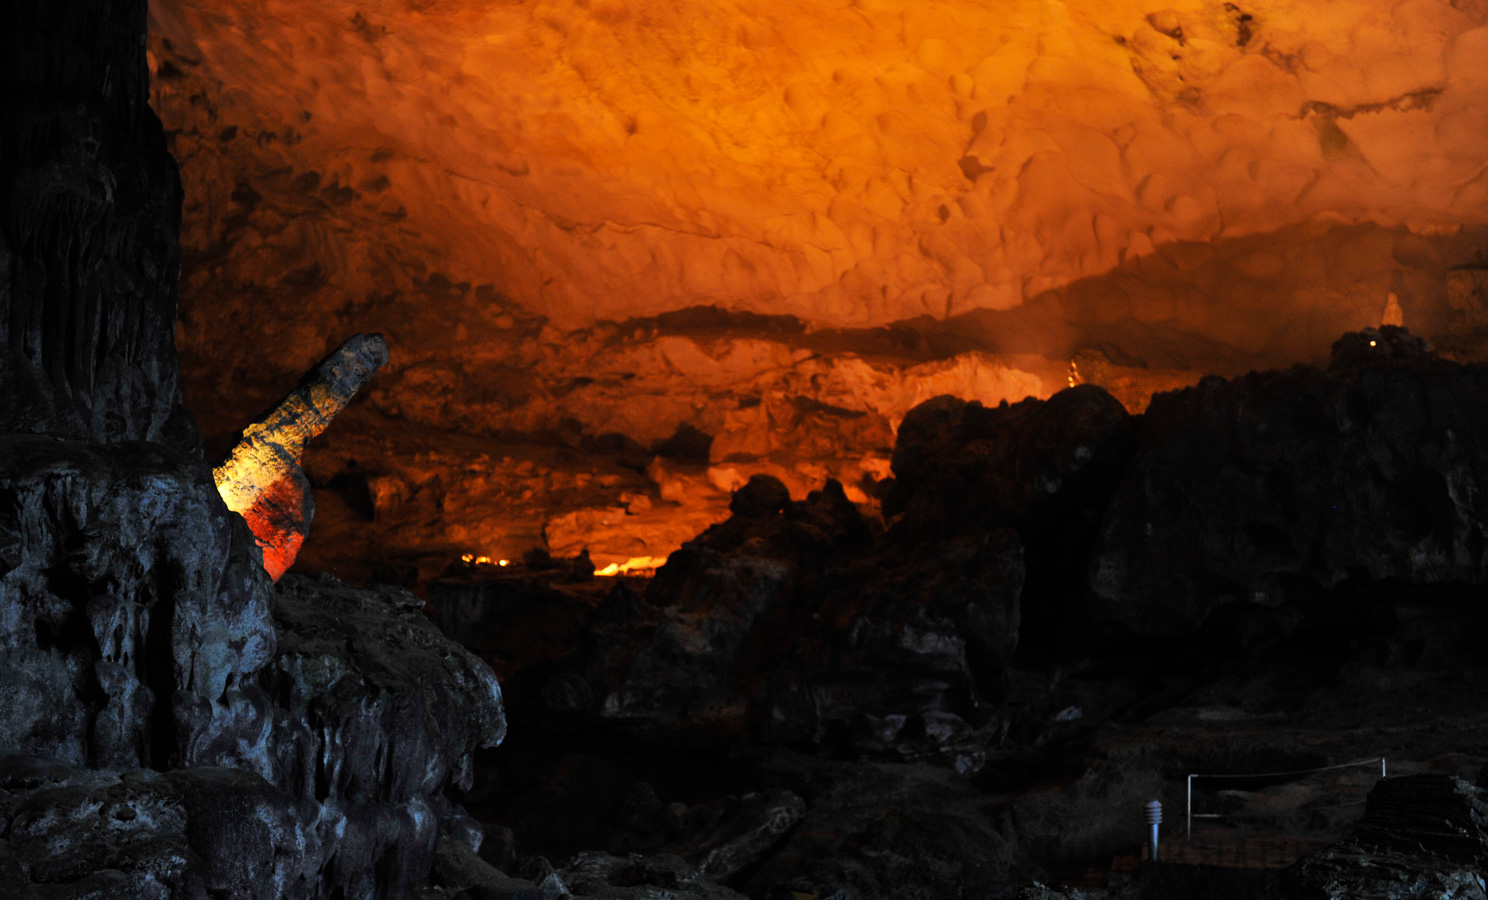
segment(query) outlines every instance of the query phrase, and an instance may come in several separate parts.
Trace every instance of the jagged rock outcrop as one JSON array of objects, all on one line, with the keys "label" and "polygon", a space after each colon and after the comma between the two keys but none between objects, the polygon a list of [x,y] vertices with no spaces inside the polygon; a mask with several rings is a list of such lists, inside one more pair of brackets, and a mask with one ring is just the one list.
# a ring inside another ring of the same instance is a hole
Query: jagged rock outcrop
[{"label": "jagged rock outcrop", "polygon": [[1206,378],[1196,387],[1155,397],[1141,424],[1141,445],[1108,510],[1088,571],[1101,615],[1141,634],[1194,632],[1218,607],[1251,604],[1276,607],[1351,579],[1419,584],[1488,584],[1488,448],[1488,369],[1437,359],[1403,329],[1386,327],[1346,336],[1335,345],[1334,361],[1327,370],[1303,367],[1234,379]]},{"label": "jagged rock outcrop", "polygon": [[269,618],[270,586],[245,523],[225,510],[205,466],[159,445],[137,444],[108,447],[38,435],[0,435],[0,685],[0,748],[70,764],[114,767],[240,764],[261,753],[268,702],[253,678],[275,653],[276,636]]},{"label": "jagged rock outcrop", "polygon": [[742,735],[748,728],[741,686],[760,679],[766,643],[777,648],[802,582],[814,581],[829,564],[864,550],[871,537],[868,525],[835,484],[795,504],[777,480],[758,475],[734,498],[735,517],[710,529],[672,555],[641,598],[614,597],[598,609],[588,639],[589,667],[601,684],[602,714],[615,719],[669,723],[684,719],[709,722],[713,728]]},{"label": "jagged rock outcrop", "polygon": [[[479,847],[478,829],[444,793],[469,787],[473,751],[499,742],[506,730],[499,689],[489,668],[442,637],[420,613],[420,602],[398,589],[356,589],[333,581],[289,577],[273,596],[277,651],[266,615],[259,622],[273,658],[251,658],[253,669],[233,672],[218,657],[232,652],[194,643],[227,632],[222,622],[174,618],[183,635],[168,634],[150,653],[183,658],[182,671],[241,685],[210,701],[184,687],[162,695],[164,709],[176,709],[177,767],[132,760],[115,749],[108,768],[88,768],[106,747],[75,738],[72,758],[51,752],[70,748],[38,727],[0,745],[12,754],[0,760],[0,867],[20,892],[66,890],[83,897],[90,886],[157,897],[201,898],[223,891],[254,898],[397,897],[429,875],[439,857],[440,840],[463,840],[470,853]],[[92,656],[83,635],[72,637],[73,682],[86,684],[93,670],[128,670],[127,666]],[[7,709],[10,727],[37,706],[33,684],[23,683],[8,692],[21,702]],[[78,719],[89,711],[82,698],[60,697],[54,706]],[[483,884],[501,879],[469,863],[459,877]],[[266,578],[253,555],[244,554],[261,589]],[[169,597],[142,609],[141,619],[169,607]],[[13,672],[32,675],[40,664],[22,662]],[[115,641],[128,645],[127,620]],[[238,519],[237,538],[250,540]]]},{"label": "jagged rock outcrop", "polygon": [[326,862],[318,897],[342,890],[347,896],[392,895],[429,873],[442,828],[460,825],[464,817],[442,794],[447,786],[461,792],[471,787],[473,752],[499,743],[507,732],[500,689],[491,670],[468,652],[450,643],[422,614],[422,602],[398,587],[354,588],[327,576],[317,580],[287,575],[275,592],[273,616],[280,648],[259,679],[276,703],[266,747],[265,776],[296,799],[318,805],[318,815],[337,836],[326,842]]},{"label": "jagged rock outcrop", "polygon": [[1283,895],[1289,900],[1477,900],[1488,897],[1488,792],[1456,777],[1444,775],[1415,775],[1380,780],[1368,796],[1364,819],[1348,839],[1298,860],[1283,876]]},{"label": "jagged rock outcrop", "polygon": [[0,81],[6,85],[5,115],[0,126],[0,380],[0,432],[41,432],[105,442],[136,440],[195,442],[195,426],[180,408],[179,374],[173,340],[180,259],[181,185],[158,119],[149,106],[145,40],[146,0],[118,0],[103,6],[78,0],[55,2],[15,1],[0,7]]},{"label": "jagged rock outcrop", "polygon": [[[332,582],[294,582],[275,594],[249,526],[224,505],[189,418],[180,412],[174,344],[180,189],[157,122],[146,104],[145,0],[97,3],[21,1],[0,6],[0,67],[8,102],[0,124],[0,574],[0,893],[17,897],[269,898],[399,897],[431,873],[442,836],[476,849],[481,831],[444,793],[469,786],[473,751],[500,742],[505,729],[500,692],[490,669],[440,636],[405,593],[354,589]],[[325,392],[311,394],[302,416],[324,411]]]},{"label": "jagged rock outcrop", "polygon": [[1029,399],[992,408],[950,396],[939,396],[912,409],[899,428],[892,461],[894,480],[884,500],[884,515],[901,517],[896,527],[905,539],[923,542],[978,528],[1015,527],[1025,541],[1034,540],[1059,527],[1074,507],[1103,505],[1129,457],[1133,422],[1119,402],[1099,386],[1083,385],[1056,393],[1047,400]]},{"label": "jagged rock outcrop", "polygon": [[1085,384],[1058,392],[1047,400],[1033,399],[992,407],[943,395],[912,409],[900,427],[892,461],[893,477],[884,496],[883,510],[894,522],[888,536],[898,553],[907,556],[936,552],[935,545],[948,540],[974,540],[997,527],[1015,529],[1022,546],[1026,575],[1018,608],[1019,654],[1032,661],[1058,660],[1077,655],[1085,625],[1078,601],[1083,598],[1085,565],[1102,517],[1134,449],[1138,422],[1104,388]]},{"label": "jagged rock outcrop", "polygon": [[795,503],[777,480],[757,475],[733,499],[734,516],[685,545],[657,574],[644,599],[621,592],[600,606],[588,625],[586,666],[604,717],[663,730],[698,727],[720,735],[753,735],[774,741],[812,741],[827,752],[915,758],[932,755],[967,771],[981,765],[978,729],[993,724],[1017,630],[1017,597],[1022,578],[1021,549],[1014,534],[1006,529],[949,539],[915,556],[875,550],[873,530],[835,481]]},{"label": "jagged rock outcrop", "polygon": [[245,522],[225,509],[206,465],[160,445],[139,443],[110,446],[23,434],[0,436],[0,736],[3,819],[0,858],[15,890],[138,891],[153,897],[199,897],[229,889],[254,897],[394,896],[429,873],[441,829],[459,829],[463,814],[444,797],[446,787],[468,788],[474,750],[498,743],[506,732],[499,689],[490,668],[448,641],[420,614],[420,602],[396,588],[360,590],[333,582],[291,578],[275,593]]}]

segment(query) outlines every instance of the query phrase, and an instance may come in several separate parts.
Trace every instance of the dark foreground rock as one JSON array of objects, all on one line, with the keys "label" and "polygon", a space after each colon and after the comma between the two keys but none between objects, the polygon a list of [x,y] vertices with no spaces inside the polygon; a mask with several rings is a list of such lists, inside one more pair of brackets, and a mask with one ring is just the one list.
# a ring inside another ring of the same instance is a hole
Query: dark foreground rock
[{"label": "dark foreground rock", "polygon": [[331,580],[290,579],[274,592],[245,525],[222,506],[206,468],[150,445],[103,447],[34,436],[9,436],[0,457],[0,559],[6,571],[0,578],[0,643],[5,701],[0,714],[0,869],[16,896],[263,897],[397,896],[430,873],[441,832],[464,837],[474,851],[480,832],[444,794],[470,785],[474,751],[497,744],[506,732],[500,692],[490,668],[446,639],[421,615],[419,601],[397,588],[355,589]]},{"label": "dark foreground rock", "polygon": [[586,851],[577,855],[556,872],[556,877],[546,883],[554,887],[561,885],[566,896],[599,900],[746,900],[744,895],[710,881],[696,868],[678,856],[666,854],[649,857],[634,854],[622,857],[596,851]]},{"label": "dark foreground rock", "polygon": [[43,436],[0,435],[0,699],[0,748],[73,765],[116,767],[191,765],[251,765],[262,756],[268,703],[253,678],[275,652],[276,637],[269,615],[271,588],[244,522],[224,508],[205,466],[158,445],[134,444],[107,447]]},{"label": "dark foreground rock", "polygon": [[63,897],[205,898],[215,896],[306,898],[316,896],[327,840],[336,838],[328,823],[320,821],[313,803],[292,799],[251,773],[229,768],[193,768],[168,771],[85,769],[21,757],[0,758],[0,875],[6,880],[2,895],[20,900]]},{"label": "dark foreground rock", "polygon": [[1300,860],[1283,875],[1284,896],[1290,900],[1481,900],[1488,897],[1488,792],[1459,778],[1445,775],[1418,775],[1381,780],[1368,795],[1365,818],[1348,839]]},{"label": "dark foreground rock", "polygon": [[[1129,862],[1120,896],[1272,896],[1279,869],[1240,875],[1209,862],[1137,868],[1143,804],[1159,798],[1180,823],[1187,772],[1233,774],[1240,782],[1198,788],[1196,803],[1240,817],[1185,849],[1253,839],[1283,856],[1336,839],[1354,824],[1362,783],[1309,771],[1379,753],[1394,771],[1478,771],[1443,755],[1478,739],[1445,719],[1431,736],[1400,734],[1415,705],[1480,694],[1483,561],[1481,491],[1487,471],[1483,370],[1435,359],[1406,334],[1386,329],[1342,340],[1332,366],[1217,380],[1157,400],[1146,417],[1129,417],[1093,386],[997,410],[939,397],[905,419],[884,526],[864,516],[833,483],[797,502],[775,480],[758,475],[735,495],[731,518],[689,541],[650,582],[593,580],[582,593],[507,571],[499,587],[457,592],[461,638],[502,657],[522,695],[521,752],[489,757],[487,818],[512,826],[513,857],[542,852],[558,865],[513,870],[557,893],[582,876],[597,891],[658,887],[657,860],[679,859],[705,880],[757,899],[1003,897],[1032,882],[1094,881]],[[1448,897],[1431,886],[1474,893],[1475,852],[1413,836],[1393,844],[1342,845],[1299,866],[1296,897]],[[551,608],[559,626],[528,632]]]},{"label": "dark foreground rock", "polygon": [[808,895],[853,897],[862,900],[937,900],[949,897],[992,897],[1017,882],[1027,863],[1018,847],[1011,817],[952,771],[923,764],[844,764],[782,751],[765,758],[759,765],[760,778],[780,778],[806,799],[806,815],[784,842],[750,873],[742,888],[751,896],[789,897],[791,892]]},{"label": "dark foreground rock", "polygon": [[354,588],[325,575],[317,579],[286,575],[274,593],[273,617],[280,649],[259,679],[275,703],[262,774],[296,799],[314,803],[337,837],[326,846],[325,867],[317,896],[401,890],[429,873],[441,829],[479,833],[443,795],[446,788],[462,791],[471,787],[474,751],[501,743],[507,727],[495,674],[476,657],[445,639],[422,613],[422,602],[399,587]]},{"label": "dark foreground rock", "polygon": [[605,718],[669,731],[684,726],[719,735],[814,743],[826,753],[913,759],[935,757],[968,772],[981,766],[984,728],[994,730],[1008,665],[1017,636],[1017,595],[1022,582],[1021,547],[1011,530],[979,530],[900,556],[876,552],[872,529],[835,481],[800,502],[789,502],[779,481],[758,475],[736,497],[736,514],[679,550],[658,573],[644,599],[619,593],[596,609],[586,636],[588,681]]}]

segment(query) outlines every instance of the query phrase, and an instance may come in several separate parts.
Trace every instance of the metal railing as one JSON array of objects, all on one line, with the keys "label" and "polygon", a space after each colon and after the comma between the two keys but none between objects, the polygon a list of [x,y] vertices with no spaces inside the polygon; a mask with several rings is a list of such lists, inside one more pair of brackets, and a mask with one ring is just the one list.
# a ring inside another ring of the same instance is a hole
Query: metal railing
[{"label": "metal railing", "polygon": [[[1214,774],[1192,773],[1187,775],[1186,828],[1188,840],[1192,838],[1193,820],[1197,818],[1243,818],[1247,816],[1235,814],[1213,813],[1193,813],[1193,779],[1211,778],[1231,780],[1251,778],[1262,779],[1308,775],[1313,773],[1379,764],[1381,778],[1387,777],[1387,763],[1385,757],[1380,757],[1329,766],[1298,770],[1258,773],[1234,774]],[[1337,806],[1359,805],[1353,804],[1337,804]]]}]

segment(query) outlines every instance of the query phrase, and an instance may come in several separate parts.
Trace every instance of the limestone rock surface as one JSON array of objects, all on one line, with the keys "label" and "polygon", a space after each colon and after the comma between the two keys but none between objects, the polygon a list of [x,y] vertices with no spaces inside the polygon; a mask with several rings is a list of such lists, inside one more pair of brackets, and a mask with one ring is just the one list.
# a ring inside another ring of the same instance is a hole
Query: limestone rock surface
[{"label": "limestone rock surface", "polygon": [[45,436],[0,436],[0,652],[4,702],[0,704],[0,747],[70,764],[114,767],[247,764],[262,753],[267,699],[253,679],[275,652],[276,636],[269,618],[270,587],[245,524],[225,510],[205,466],[159,445],[125,444],[108,447]]}]

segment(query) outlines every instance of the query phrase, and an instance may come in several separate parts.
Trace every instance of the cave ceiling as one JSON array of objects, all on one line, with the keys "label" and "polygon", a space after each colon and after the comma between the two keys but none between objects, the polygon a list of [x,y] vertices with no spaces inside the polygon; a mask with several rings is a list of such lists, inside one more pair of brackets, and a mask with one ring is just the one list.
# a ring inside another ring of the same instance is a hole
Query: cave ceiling
[{"label": "cave ceiling", "polygon": [[[1479,0],[1308,0],[1061,2],[1046,0],[784,3],[767,0],[529,0],[522,2],[159,0],[151,5],[157,77],[164,62],[210,85],[219,146],[201,150],[222,162],[196,199],[220,220],[232,217],[233,191],[297,190],[341,211],[322,223],[290,223],[243,265],[292,262],[326,272],[366,268],[369,243],[402,242],[402,267],[482,286],[566,328],[705,304],[792,316],[837,327],[1013,308],[1051,289],[1104,273],[1177,241],[1213,242],[1279,232],[1302,223],[1366,224],[1431,236],[1488,219],[1488,5]],[[1250,253],[1243,274],[1266,282],[1285,261]],[[376,292],[354,274],[343,276],[350,294]]]}]

